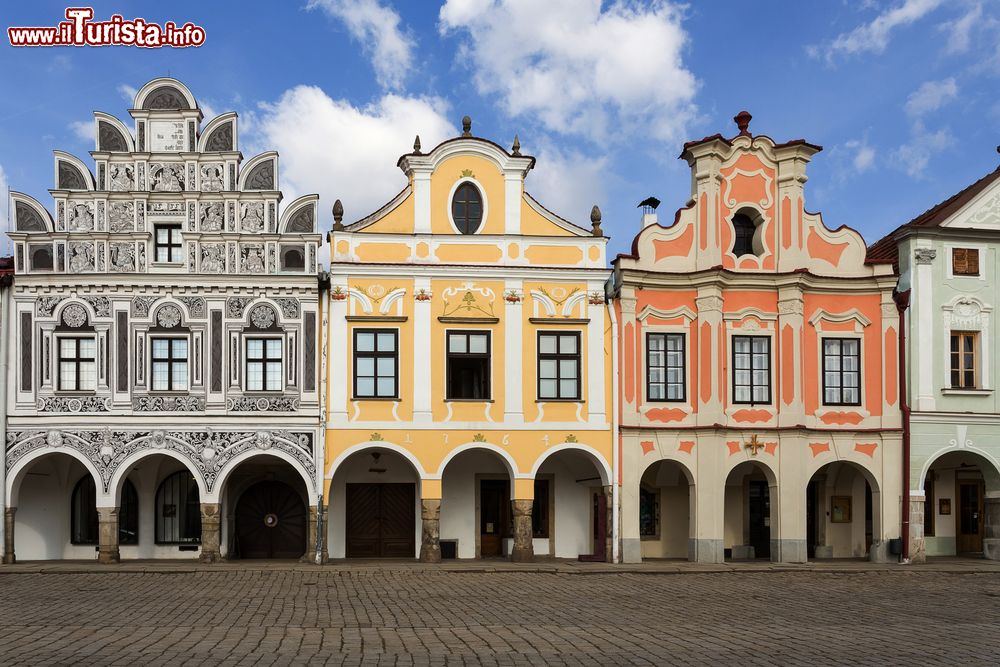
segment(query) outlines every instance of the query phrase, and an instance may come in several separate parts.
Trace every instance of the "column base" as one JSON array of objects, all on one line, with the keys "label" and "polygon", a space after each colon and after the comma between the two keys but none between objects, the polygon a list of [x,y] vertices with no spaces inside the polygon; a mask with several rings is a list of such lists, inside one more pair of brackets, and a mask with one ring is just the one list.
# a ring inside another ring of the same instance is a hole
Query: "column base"
[{"label": "column base", "polygon": [[198,559],[200,563],[208,564],[212,564],[222,562],[222,558],[221,553],[217,552],[201,552]]},{"label": "column base", "polygon": [[719,539],[689,539],[688,544],[688,560],[692,562],[715,564],[719,564],[724,562],[724,551],[723,540]]},{"label": "column base", "polygon": [[511,562],[522,563],[530,563],[534,561],[533,547],[518,547],[514,546],[512,550],[510,558]]},{"label": "column base", "polygon": [[419,557],[419,561],[425,563],[440,563],[442,559],[441,557],[440,544],[432,545],[422,544]]},{"label": "column base", "polygon": [[12,565],[16,563],[16,556],[12,553],[10,554],[4,554],[0,560],[3,565]]},{"label": "column base", "polygon": [[868,557],[868,561],[875,563],[895,563],[899,561],[899,557],[891,554],[890,549],[890,545],[888,540],[873,542],[869,550]]},{"label": "column base", "polygon": [[118,550],[119,549],[109,550],[110,551],[100,550],[99,549],[97,561],[101,564],[116,564],[120,562],[120,554]]},{"label": "column base", "polygon": [[513,546],[510,557],[511,562],[524,563],[533,562],[534,557],[532,540],[533,536],[531,519],[533,504],[533,500],[516,499],[512,501],[513,515]]},{"label": "column base", "polygon": [[983,553],[985,559],[1000,561],[1000,538],[987,538],[983,540]]},{"label": "column base", "polygon": [[635,538],[622,538],[622,552],[621,554],[623,563],[642,563],[641,539]]},{"label": "column base", "polygon": [[807,543],[805,539],[779,539],[770,541],[771,557],[771,562],[792,563],[804,563],[808,562],[807,552]]}]

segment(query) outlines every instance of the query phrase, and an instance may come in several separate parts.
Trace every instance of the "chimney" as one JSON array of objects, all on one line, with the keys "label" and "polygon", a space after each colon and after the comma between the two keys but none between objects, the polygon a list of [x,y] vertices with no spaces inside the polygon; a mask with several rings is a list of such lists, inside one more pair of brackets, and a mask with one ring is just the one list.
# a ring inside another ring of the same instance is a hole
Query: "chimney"
[{"label": "chimney", "polygon": [[656,210],[660,203],[660,201],[654,197],[649,197],[638,204],[638,208],[640,208],[642,213],[641,224],[642,229],[643,229],[658,222],[657,217]]}]

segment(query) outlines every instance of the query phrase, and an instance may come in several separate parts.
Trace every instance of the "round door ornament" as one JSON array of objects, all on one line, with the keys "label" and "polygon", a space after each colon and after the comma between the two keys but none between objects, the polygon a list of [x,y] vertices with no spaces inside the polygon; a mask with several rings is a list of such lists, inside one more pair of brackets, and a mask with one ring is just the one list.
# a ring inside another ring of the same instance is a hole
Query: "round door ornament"
[{"label": "round door ornament", "polygon": [[269,513],[264,516],[264,523],[265,527],[269,528],[273,528],[277,526],[278,522],[278,518],[276,514],[272,513]]}]

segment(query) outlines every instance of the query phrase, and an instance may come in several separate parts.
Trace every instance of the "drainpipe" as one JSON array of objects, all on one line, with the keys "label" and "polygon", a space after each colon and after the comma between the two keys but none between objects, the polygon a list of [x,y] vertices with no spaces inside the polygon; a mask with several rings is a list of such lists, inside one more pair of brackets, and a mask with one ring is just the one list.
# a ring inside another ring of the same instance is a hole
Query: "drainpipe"
[{"label": "drainpipe", "polygon": [[620,386],[619,379],[618,346],[618,325],[613,304],[606,297],[606,306],[609,314],[612,333],[611,339],[612,345],[611,355],[612,361],[612,371],[610,380],[613,384],[613,389],[611,393],[612,411],[612,478],[611,482],[612,488],[613,518],[612,523],[612,557],[611,562],[618,563],[621,555],[620,544],[620,488],[618,479],[620,462],[619,457],[620,436],[619,429],[619,409],[618,394]]},{"label": "drainpipe", "polygon": [[899,397],[902,420],[902,445],[903,449],[902,476],[903,491],[902,498],[902,538],[901,563],[909,563],[910,557],[910,409],[907,390],[906,319],[906,311],[910,303],[911,289],[903,292],[894,291],[893,297],[899,314],[898,352],[899,378]]}]

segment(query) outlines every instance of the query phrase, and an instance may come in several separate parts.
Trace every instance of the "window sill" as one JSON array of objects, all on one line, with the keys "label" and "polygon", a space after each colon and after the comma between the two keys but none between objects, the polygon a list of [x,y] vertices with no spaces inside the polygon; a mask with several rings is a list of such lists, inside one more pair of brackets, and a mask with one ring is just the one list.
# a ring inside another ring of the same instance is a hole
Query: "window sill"
[{"label": "window sill", "polygon": [[52,393],[56,396],[93,396],[97,395],[97,390],[56,390]]},{"label": "window sill", "polygon": [[823,403],[822,406],[824,408],[828,408],[836,410],[847,408],[860,408],[863,404],[860,402],[856,403]]},{"label": "window sill", "polygon": [[644,403],[644,404],[686,404],[689,402],[687,398],[673,399],[651,399],[647,398]]},{"label": "window sill", "polygon": [[493,399],[473,399],[451,398],[447,398],[443,400],[446,403],[493,403],[496,401]]},{"label": "window sill", "polygon": [[987,396],[993,393],[994,389],[974,389],[952,388],[945,388],[941,390],[943,395],[955,395],[978,396]]},{"label": "window sill", "polygon": [[400,401],[399,397],[361,397],[354,396],[350,400],[354,402],[398,402]]},{"label": "window sill", "polygon": [[583,399],[550,398],[549,398],[541,398],[535,400],[535,403],[584,403],[587,402]]}]

